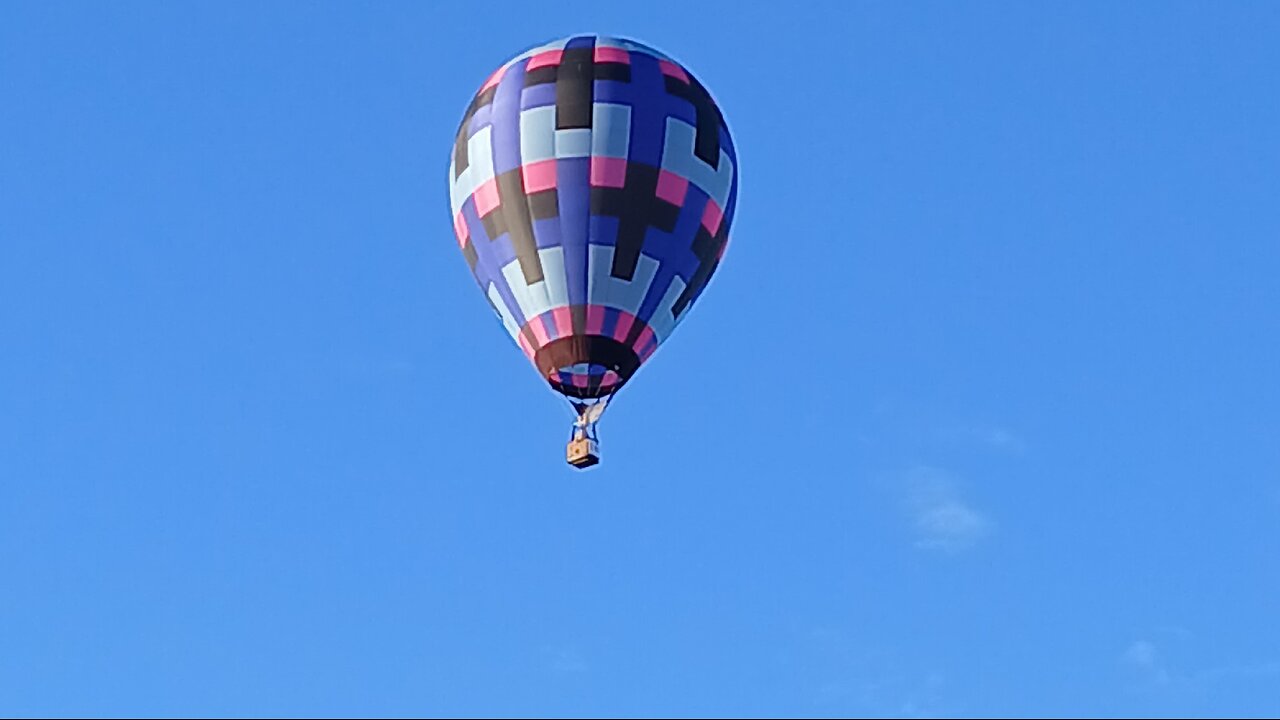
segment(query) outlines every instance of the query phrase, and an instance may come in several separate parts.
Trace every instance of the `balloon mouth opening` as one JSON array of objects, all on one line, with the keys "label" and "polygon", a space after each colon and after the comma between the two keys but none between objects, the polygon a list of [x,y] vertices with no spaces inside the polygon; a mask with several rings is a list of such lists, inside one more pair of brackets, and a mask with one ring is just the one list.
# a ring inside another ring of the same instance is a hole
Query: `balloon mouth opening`
[{"label": "balloon mouth opening", "polygon": [[612,338],[598,335],[581,335],[558,339],[540,349],[535,355],[535,364],[554,390],[569,397],[585,399],[606,397],[615,393],[628,381],[640,365],[640,358],[632,348]]},{"label": "balloon mouth opening", "polygon": [[548,380],[556,390],[566,394],[572,394],[576,397],[583,393],[596,390],[591,396],[600,396],[612,394],[620,388],[623,381],[617,370],[598,363],[584,362],[557,368],[548,376]]}]

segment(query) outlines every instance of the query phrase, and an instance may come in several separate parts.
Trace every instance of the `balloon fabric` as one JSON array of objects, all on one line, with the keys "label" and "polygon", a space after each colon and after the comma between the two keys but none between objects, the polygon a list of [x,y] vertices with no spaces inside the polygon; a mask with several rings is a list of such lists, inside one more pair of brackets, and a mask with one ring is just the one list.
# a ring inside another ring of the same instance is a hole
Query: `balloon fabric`
[{"label": "balloon fabric", "polygon": [[662,345],[706,287],[725,251],[737,196],[738,157],[719,107],[690,71],[660,52],[633,41],[600,36],[574,36],[529,49],[501,66],[485,81],[467,109],[458,131],[449,169],[450,206],[457,242],[478,284],[506,328],[546,382],[578,407],[611,398]]}]

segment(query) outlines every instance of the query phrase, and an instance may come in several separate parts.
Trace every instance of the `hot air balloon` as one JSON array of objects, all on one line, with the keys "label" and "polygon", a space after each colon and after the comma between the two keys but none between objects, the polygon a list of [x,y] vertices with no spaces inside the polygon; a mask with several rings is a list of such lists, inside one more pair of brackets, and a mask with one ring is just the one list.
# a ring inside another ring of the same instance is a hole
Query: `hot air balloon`
[{"label": "hot air balloon", "polygon": [[607,404],[670,335],[702,293],[724,254],[736,203],[738,163],[731,136],[717,103],[689,70],[663,53],[631,40],[583,34],[529,49],[499,67],[482,85],[465,112],[456,137],[449,169],[450,208],[457,241],[478,285],[506,329],[551,389],[567,398],[577,414],[566,455],[570,464],[583,469],[599,462],[596,425]]}]

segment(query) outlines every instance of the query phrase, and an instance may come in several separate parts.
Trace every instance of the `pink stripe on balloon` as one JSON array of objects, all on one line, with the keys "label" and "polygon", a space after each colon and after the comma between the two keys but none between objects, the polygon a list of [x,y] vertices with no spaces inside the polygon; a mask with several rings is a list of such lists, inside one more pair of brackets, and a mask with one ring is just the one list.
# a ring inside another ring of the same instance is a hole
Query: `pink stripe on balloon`
[{"label": "pink stripe on balloon", "polygon": [[635,317],[624,311],[619,311],[619,317],[613,333],[614,339],[620,342],[624,342],[626,337],[635,321]]},{"label": "pink stripe on balloon", "polygon": [[542,67],[560,65],[562,58],[563,50],[549,50],[534,55],[530,58],[526,67],[526,72]]},{"label": "pink stripe on balloon", "polygon": [[609,370],[604,373],[602,381],[602,385],[608,387],[617,384],[621,378],[614,370]]},{"label": "pink stripe on balloon", "polygon": [[669,60],[659,60],[659,64],[662,74],[676,78],[686,83],[689,83],[689,77],[680,66]]},{"label": "pink stripe on balloon", "polygon": [[622,48],[617,47],[597,46],[594,52],[594,61],[598,63],[611,62],[618,63],[629,64],[630,60],[630,55],[628,51]]},{"label": "pink stripe on balloon", "polygon": [[649,342],[653,340],[655,336],[653,331],[650,327],[646,325],[637,338],[632,347],[638,355],[645,349]]},{"label": "pink stripe on balloon", "polygon": [[490,179],[483,184],[475,191],[474,196],[478,215],[483,218],[499,205],[500,201],[496,179]]},{"label": "pink stripe on balloon", "polygon": [[539,316],[539,320],[543,326],[549,341],[558,339],[559,337],[554,316],[550,311]]},{"label": "pink stripe on balloon", "polygon": [[586,333],[589,335],[601,335],[603,332],[603,326],[606,315],[606,307],[598,305],[588,305],[587,312]]},{"label": "pink stripe on balloon", "polygon": [[663,169],[659,175],[655,193],[658,198],[678,207],[683,205],[686,195],[689,183],[687,179]]},{"label": "pink stripe on balloon", "polygon": [[459,243],[460,247],[465,247],[469,238],[469,231],[464,214],[460,211],[454,218],[454,225],[455,233]]},{"label": "pink stripe on balloon", "polygon": [[535,355],[535,351],[523,330],[517,334],[517,341],[524,354],[533,362]]},{"label": "pink stripe on balloon", "polygon": [[557,183],[557,167],[555,158],[523,165],[521,169],[526,193],[531,193],[554,189]]},{"label": "pink stripe on balloon", "polygon": [[535,317],[527,324],[527,328],[531,331],[535,339],[535,346],[538,350],[547,345],[550,339],[543,323],[541,317]]},{"label": "pink stripe on balloon", "polygon": [[584,388],[588,387],[589,381],[589,377],[584,374],[575,373],[571,375],[572,384],[577,387]]},{"label": "pink stripe on balloon", "polygon": [[552,312],[552,316],[555,324],[556,338],[562,338],[573,335],[572,319],[570,308],[568,305],[555,308]]},{"label": "pink stripe on balloon", "polygon": [[702,225],[707,228],[710,233],[714,235],[718,232],[722,218],[722,210],[716,203],[714,199],[709,198],[702,217]]},{"label": "pink stripe on balloon", "polygon": [[598,187],[605,187],[622,188],[625,184],[627,165],[626,159],[600,156],[592,156],[590,164],[590,185]]}]

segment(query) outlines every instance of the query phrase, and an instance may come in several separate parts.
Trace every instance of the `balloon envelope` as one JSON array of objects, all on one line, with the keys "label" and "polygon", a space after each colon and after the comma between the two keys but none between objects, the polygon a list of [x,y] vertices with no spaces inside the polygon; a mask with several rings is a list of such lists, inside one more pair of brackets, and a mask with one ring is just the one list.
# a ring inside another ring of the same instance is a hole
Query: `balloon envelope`
[{"label": "balloon envelope", "polygon": [[456,138],[449,171],[451,209],[457,240],[478,284],[510,334],[552,388],[571,398],[605,398],[615,393],[664,342],[702,292],[724,254],[736,201],[738,163],[732,140],[717,104],[688,70],[664,54],[636,42],[600,36],[575,36],[530,49],[499,67],[482,86],[466,112]]}]

